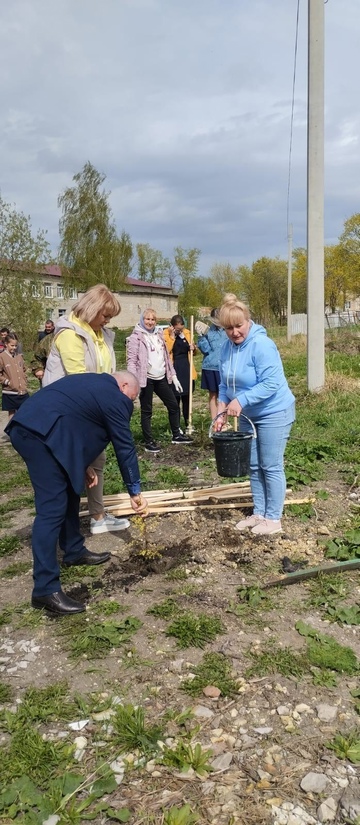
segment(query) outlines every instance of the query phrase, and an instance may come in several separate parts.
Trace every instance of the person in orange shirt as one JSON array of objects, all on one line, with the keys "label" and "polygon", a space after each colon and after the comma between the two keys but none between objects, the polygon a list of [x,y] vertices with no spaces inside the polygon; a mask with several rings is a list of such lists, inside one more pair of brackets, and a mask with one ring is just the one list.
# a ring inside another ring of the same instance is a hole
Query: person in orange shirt
[{"label": "person in orange shirt", "polygon": [[[188,425],[189,417],[190,363],[190,351],[196,352],[196,346],[192,343],[189,329],[185,328],[184,318],[180,315],[174,315],[171,319],[169,327],[164,330],[164,339],[169,353],[182,388],[181,394],[173,387],[180,410],[180,401],[182,404],[182,411],[185,424],[185,429]],[[191,380],[193,381],[193,392],[197,375],[193,364]]]}]

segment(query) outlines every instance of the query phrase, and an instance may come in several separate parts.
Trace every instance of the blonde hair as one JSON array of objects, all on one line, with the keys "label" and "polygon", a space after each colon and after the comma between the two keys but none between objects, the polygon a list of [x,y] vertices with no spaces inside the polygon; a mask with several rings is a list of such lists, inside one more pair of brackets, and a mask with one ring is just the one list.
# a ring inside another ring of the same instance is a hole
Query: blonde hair
[{"label": "blonde hair", "polygon": [[118,315],[121,311],[121,306],[119,301],[106,285],[102,284],[97,284],[92,287],[73,305],[72,310],[75,316],[89,324],[95,319],[98,313],[102,311],[112,317]]},{"label": "blonde hair", "polygon": [[142,318],[144,318],[146,314],[150,313],[154,315],[156,321],[157,317],[157,315],[156,311],[152,308],[150,307],[146,307],[141,314]]},{"label": "blonde hair", "polygon": [[236,295],[232,293],[228,293],[224,295],[223,302],[219,310],[218,318],[221,326],[225,328],[235,326],[241,324],[245,320],[250,320],[251,317],[249,308],[242,302],[238,299]]}]

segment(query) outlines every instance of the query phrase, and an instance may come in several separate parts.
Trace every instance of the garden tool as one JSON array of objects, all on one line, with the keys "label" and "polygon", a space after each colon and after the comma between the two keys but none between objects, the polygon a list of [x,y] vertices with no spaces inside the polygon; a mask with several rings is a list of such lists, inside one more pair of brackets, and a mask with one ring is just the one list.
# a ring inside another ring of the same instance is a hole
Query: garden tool
[{"label": "garden tool", "polygon": [[[186,428],[186,434],[190,435],[194,432],[194,428],[192,424],[192,417],[193,395],[193,381],[192,377],[193,369],[193,351],[194,350],[190,349],[189,366],[190,371],[189,390],[189,415],[188,424]],[[193,345],[194,343],[194,317],[195,316],[191,315],[190,320],[190,344]]]}]

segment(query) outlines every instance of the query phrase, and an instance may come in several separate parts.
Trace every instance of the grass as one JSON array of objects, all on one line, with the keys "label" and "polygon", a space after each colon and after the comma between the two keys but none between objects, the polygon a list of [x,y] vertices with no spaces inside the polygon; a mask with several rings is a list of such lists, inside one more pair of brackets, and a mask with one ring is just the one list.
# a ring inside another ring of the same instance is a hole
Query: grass
[{"label": "grass", "polygon": [[225,629],[220,619],[215,616],[208,616],[204,614],[197,615],[189,613],[185,615],[180,616],[171,623],[166,631],[166,635],[176,638],[177,646],[181,648],[196,647],[202,648],[209,642],[215,639],[217,635],[225,632]]},{"label": "grass", "polygon": [[130,616],[120,621],[111,621],[101,622],[94,619],[88,621],[82,616],[64,619],[59,630],[64,639],[71,658],[78,659],[83,657],[89,659],[104,658],[112,648],[118,647],[127,643],[135,632],[142,624],[140,620],[134,617]]},{"label": "grass", "polygon": [[179,613],[179,608],[177,602],[172,598],[170,597],[162,602],[154,605],[146,611],[147,613],[163,619],[170,619]]},{"label": "grass", "polygon": [[238,687],[236,681],[231,677],[232,668],[231,663],[224,655],[216,653],[209,653],[204,655],[202,662],[194,668],[195,678],[186,680],[182,683],[180,688],[192,696],[197,696],[201,694],[203,689],[209,685],[217,687],[221,692],[222,696],[232,696],[238,692]]},{"label": "grass", "polygon": [[14,554],[20,550],[22,546],[22,541],[16,536],[10,535],[6,536],[0,537],[0,557],[2,557]]},{"label": "grass", "polygon": [[0,578],[6,578],[10,579],[28,572],[32,569],[32,564],[28,562],[17,562],[7,567],[0,571]]},{"label": "grass", "polygon": [[162,728],[158,725],[145,725],[145,716],[143,708],[128,704],[126,705],[118,705],[116,709],[116,713],[112,720],[114,730],[113,734],[114,742],[121,752],[133,751],[134,750],[147,755],[159,749],[158,740],[162,738],[163,734]]}]

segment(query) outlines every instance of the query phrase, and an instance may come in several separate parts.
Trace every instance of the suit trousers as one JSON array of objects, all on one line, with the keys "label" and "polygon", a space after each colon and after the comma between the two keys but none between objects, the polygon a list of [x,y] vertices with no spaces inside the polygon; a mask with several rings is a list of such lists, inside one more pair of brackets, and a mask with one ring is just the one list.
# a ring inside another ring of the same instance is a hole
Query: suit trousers
[{"label": "suit trousers", "polygon": [[85,553],[84,539],[80,532],[79,507],[80,497],[73,488],[69,476],[41,439],[20,425],[14,425],[10,434],[11,441],[15,449],[25,461],[34,490],[36,514],[32,534],[33,574],[34,582],[33,595],[37,597],[49,595],[61,590],[60,577],[60,568],[57,556],[57,542],[64,553],[64,561],[73,563]]}]

